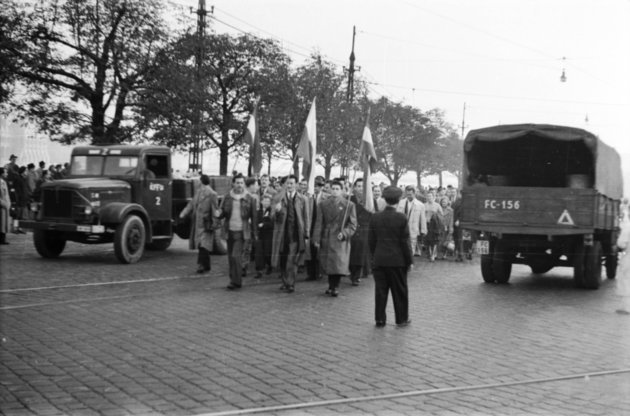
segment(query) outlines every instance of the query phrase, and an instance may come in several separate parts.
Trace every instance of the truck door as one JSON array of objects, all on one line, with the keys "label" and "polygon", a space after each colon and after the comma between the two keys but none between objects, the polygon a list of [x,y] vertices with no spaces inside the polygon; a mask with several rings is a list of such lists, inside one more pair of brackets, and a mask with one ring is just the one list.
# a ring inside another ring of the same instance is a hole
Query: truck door
[{"label": "truck door", "polygon": [[169,157],[166,155],[157,155],[147,154],[144,158],[144,169],[142,173],[143,193],[142,201],[144,207],[148,213],[151,221],[165,221],[171,219],[172,209],[172,181],[170,175]]}]

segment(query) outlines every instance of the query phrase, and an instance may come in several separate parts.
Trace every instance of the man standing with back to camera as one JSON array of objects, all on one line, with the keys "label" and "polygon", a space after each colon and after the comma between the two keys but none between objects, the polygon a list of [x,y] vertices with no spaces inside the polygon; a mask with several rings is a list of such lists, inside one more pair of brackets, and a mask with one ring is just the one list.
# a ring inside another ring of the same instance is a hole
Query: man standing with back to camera
[{"label": "man standing with back to camera", "polygon": [[373,215],[370,222],[368,241],[373,263],[373,273],[375,281],[375,319],[377,327],[384,327],[386,323],[386,307],[389,293],[391,289],[395,315],[395,321],[398,327],[407,326],[410,322],[408,312],[408,296],[407,273],[412,263],[412,255],[411,244],[406,216],[402,213],[395,211],[403,192],[398,187],[390,186],[383,191],[383,196],[387,204],[384,210]]}]

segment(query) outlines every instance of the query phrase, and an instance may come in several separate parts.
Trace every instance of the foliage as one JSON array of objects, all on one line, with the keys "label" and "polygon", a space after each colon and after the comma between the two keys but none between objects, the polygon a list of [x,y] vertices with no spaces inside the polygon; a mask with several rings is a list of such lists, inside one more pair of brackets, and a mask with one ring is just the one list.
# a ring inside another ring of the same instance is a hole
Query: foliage
[{"label": "foliage", "polygon": [[12,27],[3,35],[0,50],[4,68],[7,61],[10,74],[20,80],[25,90],[25,97],[13,97],[11,104],[20,117],[32,120],[54,140],[70,143],[79,140],[91,140],[94,144],[113,143],[131,139],[132,126],[127,123],[126,111],[133,105],[136,94],[143,87],[147,72],[155,65],[158,52],[167,37],[168,31],[162,17],[162,2],[151,0],[141,2],[113,0],[60,0],[53,2],[38,2],[36,6],[20,2],[12,2],[1,10],[2,23]]},{"label": "foliage", "polygon": [[[138,123],[144,125],[143,129],[153,131],[152,140],[173,147],[188,148],[196,136],[202,141],[202,148],[218,147],[220,151],[220,174],[227,174],[229,152],[241,144],[246,121],[253,108],[254,101],[260,96],[268,96],[271,89],[276,88],[286,72],[289,60],[274,41],[247,36],[211,35],[201,39],[196,34],[186,33],[171,45],[161,65],[151,73],[150,86],[142,96],[141,105],[142,109]],[[264,103],[261,107],[261,113],[266,112]]]}]

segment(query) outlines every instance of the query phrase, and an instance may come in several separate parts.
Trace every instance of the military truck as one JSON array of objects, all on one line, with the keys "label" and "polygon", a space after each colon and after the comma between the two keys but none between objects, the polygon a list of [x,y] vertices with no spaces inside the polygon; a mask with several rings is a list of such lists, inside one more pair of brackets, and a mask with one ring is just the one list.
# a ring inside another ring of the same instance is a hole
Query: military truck
[{"label": "military truck", "polygon": [[618,153],[591,133],[579,128],[534,124],[521,124],[489,127],[470,131],[464,142],[464,154],[461,227],[477,231],[485,237],[478,242],[481,259],[481,272],[485,282],[505,283],[509,280],[513,264],[527,264],[535,274],[542,274],[557,266],[572,266],[575,285],[580,288],[597,289],[601,284],[603,264],[609,279],[615,278],[617,265],[616,241],[619,230],[620,201],[623,189],[620,157]]},{"label": "military truck", "polygon": [[90,244],[113,243],[116,258],[122,263],[135,263],[143,256],[144,250],[166,250],[170,245],[175,234],[187,240],[190,232],[190,222],[179,220],[179,214],[193,196],[197,182],[190,179],[174,179],[172,175],[170,148],[157,146],[135,146],[116,145],[112,146],[82,146],[74,148],[71,155],[70,170],[67,178],[42,184],[38,200],[30,205],[35,219],[19,222],[22,228],[33,230],[33,239],[36,250],[43,258],[56,258],[62,253],[68,241]]}]

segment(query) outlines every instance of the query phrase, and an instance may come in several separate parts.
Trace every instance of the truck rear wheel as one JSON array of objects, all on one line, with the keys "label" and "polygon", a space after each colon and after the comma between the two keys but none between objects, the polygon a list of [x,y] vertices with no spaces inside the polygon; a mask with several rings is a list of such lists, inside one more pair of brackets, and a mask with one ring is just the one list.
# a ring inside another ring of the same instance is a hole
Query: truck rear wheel
[{"label": "truck rear wheel", "polygon": [[618,258],[617,249],[616,247],[612,249],[612,252],[606,255],[605,260],[606,275],[608,279],[616,279],[616,272],[618,264]]},{"label": "truck rear wheel", "polygon": [[142,257],[145,247],[146,233],[143,221],[137,215],[129,215],[117,226],[114,238],[114,249],[117,259],[122,263],[126,264],[135,263]]},{"label": "truck rear wheel", "polygon": [[495,279],[492,264],[492,254],[481,254],[481,269],[483,280],[487,283],[493,283],[497,280]]},{"label": "truck rear wheel", "polygon": [[33,235],[33,239],[36,250],[41,257],[48,258],[57,258],[63,251],[66,245],[66,241],[59,232],[46,230],[39,230],[35,229]]},{"label": "truck rear wheel", "polygon": [[587,289],[598,289],[601,283],[602,278],[602,249],[600,241],[595,241],[592,246],[585,247],[584,266],[584,275],[583,286]]},{"label": "truck rear wheel", "polygon": [[512,268],[512,257],[513,257],[506,244],[499,241],[496,244],[492,260],[492,268],[495,280],[498,283],[506,284],[509,280]]}]

